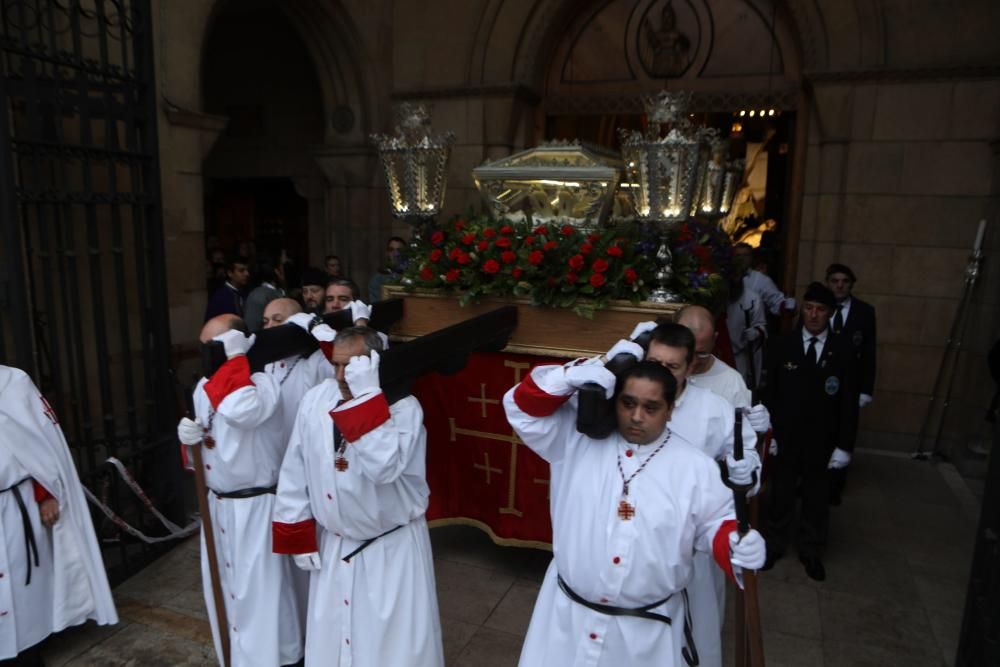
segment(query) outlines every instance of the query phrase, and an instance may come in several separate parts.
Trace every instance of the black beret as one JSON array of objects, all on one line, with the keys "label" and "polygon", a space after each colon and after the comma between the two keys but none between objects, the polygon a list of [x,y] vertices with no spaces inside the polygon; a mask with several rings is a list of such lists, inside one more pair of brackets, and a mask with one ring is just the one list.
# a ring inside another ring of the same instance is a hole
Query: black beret
[{"label": "black beret", "polygon": [[833,293],[829,288],[818,282],[813,282],[807,288],[803,297],[803,302],[809,301],[822,304],[831,309],[836,308],[836,301]]},{"label": "black beret", "polygon": [[301,284],[304,287],[308,285],[317,285],[325,288],[330,281],[330,277],[325,271],[312,267],[308,267],[302,271]]},{"label": "black beret", "polygon": [[832,274],[841,273],[846,275],[852,283],[856,283],[856,277],[852,270],[844,264],[834,263],[828,266],[826,270],[826,278],[828,279]]}]

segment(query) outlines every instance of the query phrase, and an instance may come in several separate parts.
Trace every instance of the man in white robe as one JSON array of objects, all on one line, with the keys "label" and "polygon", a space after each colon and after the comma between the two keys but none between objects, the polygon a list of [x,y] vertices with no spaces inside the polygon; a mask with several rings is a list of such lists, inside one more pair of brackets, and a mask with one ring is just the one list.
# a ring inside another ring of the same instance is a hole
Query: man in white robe
[{"label": "man in white robe", "polygon": [[115,624],[118,620],[85,497],[70,453],[54,412],[24,371],[0,365],[0,661],[20,655],[19,664],[41,664],[36,645],[50,634],[91,619],[102,625]]},{"label": "man in white robe", "polygon": [[[714,459],[727,464],[730,474],[748,475],[756,481],[753,493],[758,489],[761,477],[761,462],[755,448],[757,430],[765,431],[770,427],[766,407],[757,406],[747,411],[741,427],[745,458],[738,462],[733,459],[735,427],[735,406],[715,393],[690,382],[695,356],[695,337],[691,330],[681,324],[648,322],[635,327],[633,338],[647,330],[653,331],[645,359],[659,363],[672,373],[678,383],[677,396],[669,426],[676,433]],[[721,633],[725,612],[725,579],[707,555],[695,554],[695,574],[689,589],[696,641],[699,647],[702,667],[720,667],[722,663]]]},{"label": "man in white robe", "polygon": [[330,665],[434,667],[444,664],[430,541],[425,516],[430,491],[425,478],[426,435],[421,407],[415,397],[407,397],[389,406],[378,384],[380,338],[371,329],[356,327],[339,331],[332,351],[336,380],[328,379],[307,393],[299,410],[282,469],[274,518],[274,551],[293,554],[296,565],[311,572],[305,665]]},{"label": "man in white robe", "polygon": [[621,374],[614,397],[619,430],[605,440],[595,440],[576,431],[576,390],[591,381],[601,385],[609,398],[616,389],[616,379],[598,360],[580,361],[561,366],[540,366],[503,397],[508,420],[525,444],[551,464],[550,503],[553,529],[553,557],[537,599],[520,660],[522,667],[604,667],[645,666],[668,667],[694,664],[701,649],[692,644],[685,591],[693,574],[693,553],[711,553],[728,573],[735,567],[758,568],[763,562],[763,539],[753,530],[740,541],[735,533],[732,492],[722,484],[716,463],[668,427],[676,385],[672,376],[657,364],[642,361]]},{"label": "man in white robe", "polygon": [[[203,442],[202,453],[223,597],[225,601],[232,667],[255,665],[271,667],[295,663],[302,658],[302,625],[291,580],[292,559],[272,553],[270,524],[278,476],[286,444],[279,412],[279,384],[271,374],[263,372],[251,374],[246,355],[255,338],[244,336],[242,319],[224,314],[206,322],[201,334],[202,343],[215,340],[223,343],[228,360],[207,379],[202,377],[194,392],[196,421],[184,418],[178,426],[178,437],[185,446]],[[217,654],[222,663],[221,643],[207,555],[202,535],[202,569],[203,589]]]}]

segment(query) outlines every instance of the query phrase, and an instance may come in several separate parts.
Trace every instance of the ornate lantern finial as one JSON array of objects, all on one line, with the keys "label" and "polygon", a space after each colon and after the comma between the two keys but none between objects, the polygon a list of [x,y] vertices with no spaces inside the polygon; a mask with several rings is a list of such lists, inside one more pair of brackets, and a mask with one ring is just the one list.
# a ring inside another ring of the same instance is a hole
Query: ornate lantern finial
[{"label": "ornate lantern finial", "polygon": [[426,221],[436,216],[443,207],[447,180],[447,165],[454,136],[450,131],[436,136],[431,134],[429,110],[425,105],[416,103],[402,103],[397,108],[397,123],[394,136],[375,134],[370,137],[377,147],[384,171],[393,215],[417,223]]}]

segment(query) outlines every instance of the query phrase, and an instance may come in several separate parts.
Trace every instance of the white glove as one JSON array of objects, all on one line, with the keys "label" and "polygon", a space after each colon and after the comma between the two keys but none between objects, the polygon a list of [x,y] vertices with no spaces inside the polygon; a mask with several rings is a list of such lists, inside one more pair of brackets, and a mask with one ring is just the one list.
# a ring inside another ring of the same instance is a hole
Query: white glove
[{"label": "white glove", "polygon": [[377,392],[380,388],[379,381],[379,368],[380,358],[377,351],[372,350],[369,356],[356,356],[351,358],[344,371],[344,378],[352,394],[356,398]]},{"label": "white glove", "polygon": [[293,554],[292,558],[297,567],[304,571],[317,571],[321,569],[321,562],[319,552],[310,552],[312,553],[300,554]]},{"label": "white glove", "polygon": [[848,452],[840,448],[836,448],[832,454],[828,466],[829,469],[842,469],[847,467],[851,460],[851,454]]},{"label": "white glove", "polygon": [[644,357],[645,352],[641,346],[631,341],[622,339],[613,345],[604,356],[609,360],[614,359],[615,356],[623,353],[632,355],[638,361],[642,361]]},{"label": "white glove", "polygon": [[777,456],[779,451],[778,446],[777,439],[772,437],[768,448],[768,452],[770,456]]},{"label": "white glove", "polygon": [[792,297],[786,297],[783,302],[783,308],[789,311],[793,311],[796,309],[797,305],[796,299]]},{"label": "white glove", "polygon": [[761,336],[761,332],[757,327],[746,328],[743,334],[743,339],[748,342],[752,342],[757,340]]},{"label": "white glove", "polygon": [[194,445],[200,443],[204,437],[204,429],[200,422],[184,417],[179,422],[177,428],[177,433],[179,441],[185,445]]},{"label": "white glove", "polygon": [[765,540],[757,530],[751,529],[742,537],[735,531],[729,534],[729,538],[731,555],[730,560],[733,566],[739,567],[745,570],[758,570],[763,566],[766,560],[766,547]]},{"label": "white glove", "polygon": [[324,323],[321,323],[314,326],[311,331],[313,337],[320,342],[331,342],[335,340],[336,336],[336,331],[328,325]]},{"label": "white glove", "polygon": [[657,327],[658,325],[656,321],[646,321],[635,326],[629,337],[630,340],[634,340],[644,333],[651,331]]},{"label": "white glove", "polygon": [[753,429],[756,433],[766,433],[771,427],[771,423],[769,413],[766,407],[762,403],[749,408],[744,408],[744,414]]},{"label": "white glove", "polygon": [[605,390],[606,398],[610,399],[613,396],[616,382],[616,376],[600,364],[583,364],[568,367],[565,371],[565,380],[572,388],[579,389],[589,383],[595,383],[599,385]]},{"label": "white glove", "polygon": [[754,459],[748,458],[737,460],[731,455],[727,455],[726,462],[729,482],[737,486],[751,486],[754,482],[752,473],[756,467],[756,463]]},{"label": "white glove", "polygon": [[352,321],[356,323],[360,320],[368,321],[371,317],[372,307],[359,300],[356,300],[349,303],[349,305],[352,315]]},{"label": "white glove", "polygon": [[301,328],[309,334],[310,329],[313,324],[315,317],[314,315],[307,313],[296,313],[285,320]]},{"label": "white glove", "polygon": [[863,408],[865,407],[873,402],[873,397],[868,394],[861,393],[859,396],[859,408]]},{"label": "white glove", "polygon": [[236,356],[245,355],[252,346],[255,340],[255,334],[252,334],[248,337],[238,330],[231,329],[211,339],[223,343],[227,358],[231,359]]}]

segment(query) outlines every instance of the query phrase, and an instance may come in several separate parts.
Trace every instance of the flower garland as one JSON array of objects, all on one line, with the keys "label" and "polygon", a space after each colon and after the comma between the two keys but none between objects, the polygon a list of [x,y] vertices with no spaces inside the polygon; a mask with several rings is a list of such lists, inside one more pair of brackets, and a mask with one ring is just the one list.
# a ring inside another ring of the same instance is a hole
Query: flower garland
[{"label": "flower garland", "polygon": [[[589,318],[612,300],[644,301],[655,284],[657,243],[644,224],[629,220],[616,226],[585,233],[573,225],[544,224],[469,216],[458,217],[424,234],[404,252],[402,283],[406,289],[425,288],[460,290],[462,305],[491,297],[527,297],[536,305],[573,309],[578,315]],[[672,234],[674,286],[685,302],[711,306],[723,296],[732,249],[725,234],[707,223],[690,221],[677,227]]]},{"label": "flower garland", "polygon": [[656,267],[652,257],[640,251],[636,225],[626,225],[587,233],[572,225],[533,224],[529,221],[492,220],[486,217],[466,218],[458,217],[425,235],[408,249],[409,258],[402,282],[406,288],[441,288],[462,290],[461,303],[465,304],[489,297],[527,297],[536,305],[571,308],[580,316],[588,317],[615,298],[637,303],[646,298]]}]

